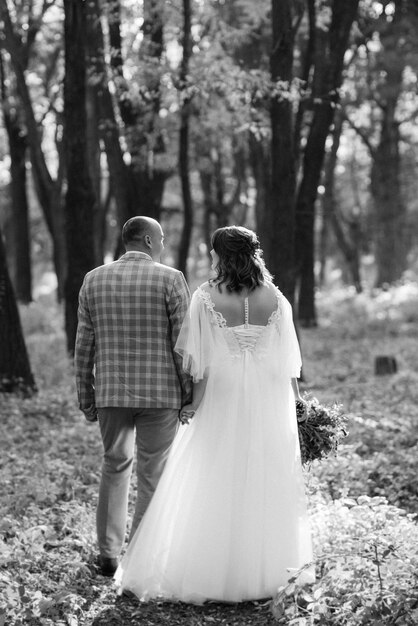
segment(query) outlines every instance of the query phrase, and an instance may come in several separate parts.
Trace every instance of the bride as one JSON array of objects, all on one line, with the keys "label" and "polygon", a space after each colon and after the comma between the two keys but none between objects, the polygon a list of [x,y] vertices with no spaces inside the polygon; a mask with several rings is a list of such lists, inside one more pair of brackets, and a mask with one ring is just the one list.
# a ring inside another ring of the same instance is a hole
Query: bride
[{"label": "bride", "polygon": [[[295,399],[300,399],[297,380],[300,373],[301,361],[290,304],[273,283],[264,263],[256,234],[243,227],[230,226],[216,230],[212,238],[212,260],[216,276],[196,289],[175,349],[183,356],[183,365],[194,379],[193,401],[180,411],[181,426],[175,439],[164,472],[148,509],[115,575],[119,591],[133,592],[139,599],[164,598],[199,603],[209,600],[234,602],[272,597],[298,570],[312,561],[312,549],[297,431]],[[301,582],[313,582],[313,566],[300,573]]]}]

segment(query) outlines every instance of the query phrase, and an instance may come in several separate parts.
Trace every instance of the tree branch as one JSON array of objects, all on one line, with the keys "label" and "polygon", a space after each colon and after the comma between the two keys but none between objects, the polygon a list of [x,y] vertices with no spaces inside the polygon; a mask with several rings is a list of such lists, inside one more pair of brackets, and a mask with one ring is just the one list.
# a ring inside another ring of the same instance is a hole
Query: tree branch
[{"label": "tree branch", "polygon": [[374,156],[376,149],[372,144],[368,136],[364,130],[356,125],[349,117],[345,111],[344,111],[343,115],[344,119],[349,125],[363,141],[372,156]]}]

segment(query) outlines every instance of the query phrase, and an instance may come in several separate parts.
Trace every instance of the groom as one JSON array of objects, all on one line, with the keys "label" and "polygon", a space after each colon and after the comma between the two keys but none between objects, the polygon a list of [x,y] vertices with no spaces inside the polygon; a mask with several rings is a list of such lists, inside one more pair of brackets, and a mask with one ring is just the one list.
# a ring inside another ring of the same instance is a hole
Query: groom
[{"label": "groom", "polygon": [[78,326],[75,353],[75,370],[79,405],[89,422],[98,419],[104,450],[104,454],[97,510],[97,531],[99,550],[99,566],[103,575],[111,576],[115,572],[125,535],[129,487],[136,439],[137,455],[137,498],[131,532],[132,537],[147,507],[163,469],[177,426],[178,410],[191,399],[191,379],[182,371],[181,358],[173,349],[190,300],[189,291],[182,272],[160,264],[164,236],[160,224],[151,218],[138,216],[126,221],[121,235],[127,252],[118,260],[97,268],[86,274],[79,296]]}]

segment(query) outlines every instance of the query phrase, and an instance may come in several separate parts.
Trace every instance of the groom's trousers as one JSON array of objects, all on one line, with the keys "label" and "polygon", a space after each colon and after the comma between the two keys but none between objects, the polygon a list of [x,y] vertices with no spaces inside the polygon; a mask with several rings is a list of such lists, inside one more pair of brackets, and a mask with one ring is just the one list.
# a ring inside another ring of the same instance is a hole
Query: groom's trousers
[{"label": "groom's trousers", "polygon": [[98,417],[104,449],[104,454],[97,510],[97,534],[100,554],[105,557],[115,558],[119,556],[125,538],[130,480],[134,458],[135,440],[137,451],[137,497],[131,532],[132,537],[150,501],[162,472],[178,425],[178,410],[171,409],[139,408],[111,408],[98,408]]}]

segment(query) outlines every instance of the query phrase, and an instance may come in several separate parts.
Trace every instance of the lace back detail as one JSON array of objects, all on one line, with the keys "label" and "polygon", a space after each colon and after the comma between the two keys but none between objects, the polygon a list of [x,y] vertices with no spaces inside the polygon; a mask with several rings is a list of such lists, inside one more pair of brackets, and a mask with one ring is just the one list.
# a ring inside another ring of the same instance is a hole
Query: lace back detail
[{"label": "lace back detail", "polygon": [[279,332],[279,323],[282,316],[282,307],[281,298],[283,297],[281,292],[280,291],[276,286],[275,288],[276,295],[277,301],[277,306],[276,310],[272,312],[267,323],[267,326],[272,326],[270,325],[275,324],[276,327]]},{"label": "lace back detail", "polygon": [[215,319],[217,325],[223,328],[227,328],[227,324],[225,319],[221,313],[215,310],[213,301],[209,293],[199,287],[198,289],[198,293],[200,297],[203,301],[208,309],[211,313]]},{"label": "lace back detail", "polygon": [[[212,315],[217,326],[224,328],[228,328],[227,322],[222,314],[216,310],[210,294],[199,286],[197,292],[200,298],[201,298]],[[268,327],[275,323],[277,330],[279,330],[279,324],[282,314],[281,299],[282,295],[279,289],[275,287],[277,302],[277,307],[271,314],[267,322],[266,327]],[[249,319],[249,301],[247,296],[244,301],[244,328],[250,328]]]},{"label": "lace back detail", "polygon": [[215,309],[210,293],[198,286],[196,293],[203,303],[210,316],[212,325],[222,330],[224,339],[229,355],[233,358],[240,358],[244,354],[250,352],[257,358],[262,358],[268,351],[270,347],[272,339],[272,333],[281,333],[282,301],[282,295],[278,288],[275,288],[277,300],[277,307],[271,314],[265,326],[260,326],[249,324],[249,303],[248,298],[244,298],[244,324],[241,326],[229,327],[223,315]]}]

